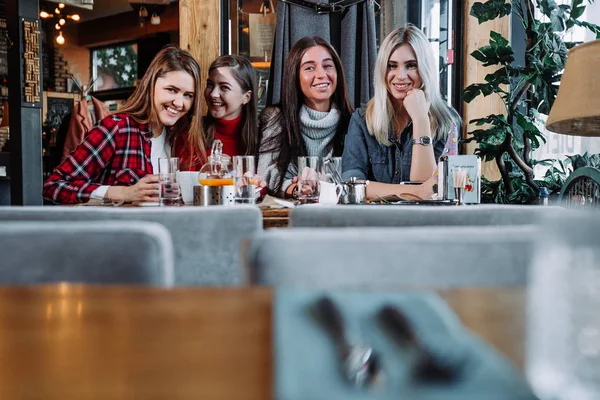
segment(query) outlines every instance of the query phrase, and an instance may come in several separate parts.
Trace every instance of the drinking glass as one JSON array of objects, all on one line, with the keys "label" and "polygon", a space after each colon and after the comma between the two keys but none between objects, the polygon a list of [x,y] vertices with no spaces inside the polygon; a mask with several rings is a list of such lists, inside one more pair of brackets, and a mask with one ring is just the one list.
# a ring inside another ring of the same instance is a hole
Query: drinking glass
[{"label": "drinking glass", "polygon": [[255,174],[255,156],[233,156],[233,163],[234,184],[235,196],[235,203],[240,204],[254,204],[255,202],[256,183]]},{"label": "drinking glass", "polygon": [[175,157],[170,158],[158,158],[158,165],[159,187],[159,197],[160,205],[168,206],[173,205],[180,205],[181,193],[179,184],[177,180],[177,174],[179,166],[179,159]]},{"label": "drinking glass", "polygon": [[600,216],[588,211],[579,213],[562,213],[545,217],[545,224],[541,227],[528,287],[527,345],[526,372],[531,385],[540,399],[572,400],[585,400],[600,399],[600,263],[600,249],[597,239],[600,235]]},{"label": "drinking glass", "polygon": [[298,199],[305,203],[314,203],[318,202],[319,194],[319,182],[322,169],[321,158],[316,156],[302,156],[298,158]]}]

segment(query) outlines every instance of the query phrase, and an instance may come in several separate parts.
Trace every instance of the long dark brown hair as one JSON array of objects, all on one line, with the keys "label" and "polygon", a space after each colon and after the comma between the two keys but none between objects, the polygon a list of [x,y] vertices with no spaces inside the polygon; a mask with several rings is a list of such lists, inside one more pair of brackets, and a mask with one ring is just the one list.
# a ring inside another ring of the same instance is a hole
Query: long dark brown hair
[{"label": "long dark brown hair", "polygon": [[282,128],[281,134],[275,136],[267,142],[261,152],[267,153],[275,151],[279,152],[276,162],[280,175],[279,181],[273,191],[277,193],[281,188],[289,163],[296,163],[297,157],[307,155],[307,150],[302,137],[299,115],[300,108],[304,103],[304,96],[300,84],[299,73],[301,61],[307,50],[316,46],[320,46],[326,49],[330,54],[335,66],[337,75],[337,86],[331,98],[331,104],[339,110],[340,118],[334,139],[333,156],[342,156],[344,139],[353,108],[349,99],[342,63],[335,49],[326,41],[320,37],[304,37],[297,41],[291,49],[284,64],[282,82],[289,85],[282,90],[280,103],[277,105],[281,111],[278,115],[276,123]]},{"label": "long dark brown hair", "polygon": [[[168,45],[157,53],[144,75],[137,86],[134,92],[118,111],[120,113],[127,113],[139,123],[148,124],[158,119],[154,106],[154,90],[157,79],[163,77],[169,72],[182,71],[189,73],[193,77],[195,86],[194,102],[189,111],[177,121],[175,125],[167,128],[167,140],[173,142],[176,136],[187,134],[188,151],[190,156],[188,161],[190,165],[206,162],[206,149],[202,124],[201,113],[200,68],[198,64],[190,53],[173,45]],[[190,166],[182,166],[186,168]]]},{"label": "long dark brown hair", "polygon": [[[209,68],[209,73],[215,69],[223,67],[227,67],[231,68],[232,74],[244,93],[251,91],[251,99],[246,104],[242,106],[242,122],[241,143],[246,155],[257,155],[259,140],[257,126],[256,75],[256,71],[248,59],[237,55],[224,55],[215,59]],[[211,143],[214,139],[214,127],[215,119],[208,113],[205,117],[204,124],[206,135],[206,143]]]}]

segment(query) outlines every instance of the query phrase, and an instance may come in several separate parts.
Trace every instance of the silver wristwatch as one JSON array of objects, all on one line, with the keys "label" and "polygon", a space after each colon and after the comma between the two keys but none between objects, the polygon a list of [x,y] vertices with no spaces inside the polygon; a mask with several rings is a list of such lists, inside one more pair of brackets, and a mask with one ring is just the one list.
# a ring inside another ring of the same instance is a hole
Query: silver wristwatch
[{"label": "silver wristwatch", "polygon": [[416,144],[427,146],[431,145],[432,141],[432,138],[429,136],[424,136],[417,138],[413,138],[412,141],[413,145]]}]

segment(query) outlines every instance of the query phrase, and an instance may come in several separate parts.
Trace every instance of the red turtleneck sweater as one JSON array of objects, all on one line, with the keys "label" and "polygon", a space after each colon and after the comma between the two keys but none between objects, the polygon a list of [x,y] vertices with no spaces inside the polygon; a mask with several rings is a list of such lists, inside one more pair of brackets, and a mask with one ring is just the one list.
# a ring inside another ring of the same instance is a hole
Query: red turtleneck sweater
[{"label": "red turtleneck sweater", "polygon": [[[232,157],[238,155],[244,155],[245,151],[241,147],[241,140],[240,140],[242,125],[242,116],[232,120],[215,120],[215,133],[214,138],[222,141],[223,145],[223,153]],[[198,171],[204,163],[200,162],[195,163],[192,165],[187,165],[189,157],[187,135],[183,135],[175,140],[173,155],[180,158],[180,168],[192,171]],[[206,143],[206,156],[210,156],[212,143]]]},{"label": "red turtleneck sweater", "polygon": [[[240,116],[232,120],[220,120],[222,119],[215,120],[214,130],[214,139],[219,139],[223,144],[223,153],[231,156],[244,155],[244,149],[242,149],[241,141],[242,119],[242,114]],[[210,148],[211,144],[209,142],[208,147],[208,153],[210,153]]]}]

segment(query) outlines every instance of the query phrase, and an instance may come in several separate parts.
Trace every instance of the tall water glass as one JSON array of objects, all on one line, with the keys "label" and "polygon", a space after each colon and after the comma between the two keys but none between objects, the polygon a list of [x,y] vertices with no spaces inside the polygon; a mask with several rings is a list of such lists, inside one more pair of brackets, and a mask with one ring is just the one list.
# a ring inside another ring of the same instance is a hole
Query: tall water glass
[{"label": "tall water glass", "polygon": [[322,170],[321,158],[316,156],[302,156],[298,158],[298,199],[304,203],[314,203],[318,202],[319,194],[319,182]]},{"label": "tall water glass", "polygon": [[528,308],[526,373],[534,390],[541,400],[585,400],[600,399],[600,241],[600,216],[596,213],[553,210],[558,214],[547,218],[537,245],[528,288]]},{"label": "tall water glass", "polygon": [[171,158],[158,158],[158,165],[159,187],[159,197],[160,205],[168,206],[180,204],[181,196],[181,192],[179,184],[177,180],[177,174],[179,167],[179,158],[173,157]]},{"label": "tall water glass", "polygon": [[233,156],[233,163],[234,184],[235,196],[235,203],[240,204],[254,204],[255,202],[256,185],[255,174],[255,156]]}]

